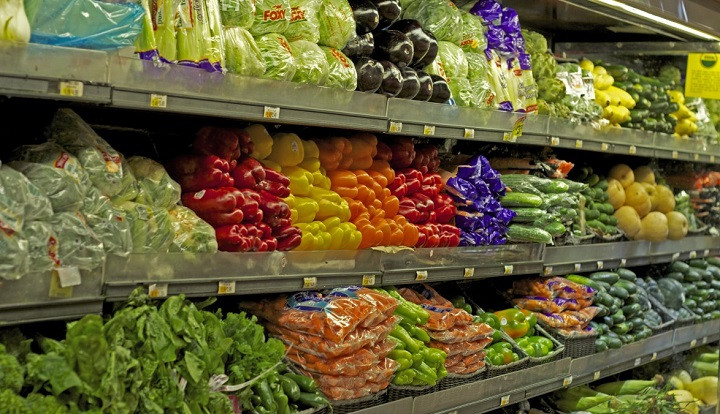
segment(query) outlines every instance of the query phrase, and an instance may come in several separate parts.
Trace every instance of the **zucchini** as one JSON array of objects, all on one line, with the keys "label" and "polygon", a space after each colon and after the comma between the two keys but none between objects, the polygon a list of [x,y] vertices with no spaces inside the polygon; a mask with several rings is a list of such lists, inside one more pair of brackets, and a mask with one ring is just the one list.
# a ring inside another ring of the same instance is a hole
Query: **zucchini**
[{"label": "zucchini", "polygon": [[613,325],[624,323],[626,319],[624,314],[622,310],[619,310],[619,311],[615,313],[610,316],[613,321]]},{"label": "zucchini", "polygon": [[611,285],[619,281],[620,277],[617,273],[605,271],[599,272],[594,272],[587,277],[592,280],[607,283]]},{"label": "zucchini", "polygon": [[642,325],[643,327],[645,324],[644,320],[642,318],[638,317],[633,317],[627,322],[631,323],[634,329],[635,330],[642,329]]},{"label": "zucchini", "polygon": [[532,222],[545,216],[547,211],[541,209],[535,208],[525,208],[519,207],[512,210],[517,214],[512,220],[512,222]]},{"label": "zucchini", "polygon": [[611,295],[604,291],[599,291],[595,296],[593,302],[594,303],[598,302],[597,303],[608,307],[613,305],[614,301],[613,302],[613,298]]},{"label": "zucchini", "polygon": [[610,313],[609,308],[601,304],[595,304],[594,306],[598,308],[598,311],[596,315],[598,317],[603,317],[609,315],[610,315]]},{"label": "zucchini", "polygon": [[517,224],[511,224],[508,228],[506,235],[508,241],[552,244],[552,236],[547,232],[541,229]]},{"label": "zucchini", "polygon": [[694,270],[698,273],[699,273],[703,281],[708,282],[708,283],[712,281],[713,277],[712,273],[704,269],[692,269]]},{"label": "zucchini", "polygon": [[699,288],[695,285],[691,283],[683,283],[682,285],[686,296],[692,296],[697,294]]},{"label": "zucchini", "polygon": [[526,193],[510,192],[500,199],[501,204],[505,207],[540,207],[543,203],[543,198],[539,196]]},{"label": "zucchini", "polygon": [[612,285],[614,286],[618,286],[624,289],[631,295],[637,293],[637,286],[633,283],[626,280],[621,280]]},{"label": "zucchini", "polygon": [[697,282],[703,279],[700,273],[694,269],[688,269],[684,276],[684,282]]},{"label": "zucchini", "polygon": [[[595,281],[591,279],[578,275],[571,274],[564,277],[575,283],[591,287],[597,291],[599,291],[594,298],[597,300],[600,293],[603,293],[600,285]],[[602,302],[597,302],[600,303]]]},{"label": "zucchini", "polygon": [[668,270],[671,272],[679,272],[683,274],[684,274],[690,269],[689,265],[683,262],[676,261],[676,262],[671,263],[669,267],[668,265]]},{"label": "zucchini", "polygon": [[628,269],[623,268],[619,268],[615,270],[615,273],[617,273],[621,279],[631,282],[635,282],[637,279],[637,275],[632,271]]},{"label": "zucchini", "polygon": [[623,322],[618,324],[617,324],[612,327],[611,330],[619,335],[623,335],[628,333],[631,329],[631,325],[629,323]]},{"label": "zucchini", "polygon": [[629,295],[628,291],[623,288],[623,287],[617,285],[617,284],[613,284],[608,292],[608,293],[616,298],[623,300],[627,299]]},{"label": "zucchini", "polygon": [[596,281],[596,283],[602,287],[602,291],[605,292],[607,292],[611,287],[611,285],[605,282],[600,281]]},{"label": "zucchini", "polygon": [[633,304],[629,305],[626,305],[621,308],[621,310],[625,316],[625,317],[630,318],[631,318],[637,315],[641,310],[641,305],[639,304]]},{"label": "zucchini", "polygon": [[617,349],[621,347],[622,347],[623,343],[622,342],[619,338],[608,335],[608,336],[604,337],[606,338],[606,342],[609,348],[613,349]]},{"label": "zucchini", "polygon": [[679,282],[683,282],[684,278],[684,276],[682,273],[678,272],[671,272],[667,274],[664,277],[670,278],[678,281]]},{"label": "zucchini", "polygon": [[719,267],[720,269],[720,257],[711,257],[706,259],[705,259],[707,263],[716,267]]},{"label": "zucchini", "polygon": [[703,270],[707,268],[708,264],[705,260],[699,259],[692,259],[687,262],[689,266],[694,268],[703,269]]},{"label": "zucchini", "polygon": [[623,344],[627,344],[631,343],[635,341],[635,337],[633,335],[627,334],[623,334],[625,335],[619,335],[620,339],[623,343]]},{"label": "zucchini", "polygon": [[607,326],[608,328],[612,328],[612,327],[614,324],[612,317],[609,315],[601,318],[603,324]]},{"label": "zucchini", "polygon": [[599,338],[595,340],[595,352],[597,353],[605,351],[609,349],[607,342]]}]

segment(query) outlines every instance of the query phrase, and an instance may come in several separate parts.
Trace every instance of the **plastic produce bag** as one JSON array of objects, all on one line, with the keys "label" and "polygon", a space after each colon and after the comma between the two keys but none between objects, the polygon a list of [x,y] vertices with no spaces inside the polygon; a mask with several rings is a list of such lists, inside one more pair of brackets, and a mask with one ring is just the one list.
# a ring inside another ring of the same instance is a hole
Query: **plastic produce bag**
[{"label": "plastic produce bag", "polygon": [[157,58],[157,44],[153,27],[153,21],[152,12],[150,8],[150,0],[140,0],[139,3],[143,8],[144,13],[143,16],[141,32],[135,41],[135,51],[141,59],[150,60]]},{"label": "plastic produce bag", "polygon": [[113,203],[120,203],[133,200],[137,197],[139,191],[137,181],[131,169],[126,160],[122,157],[123,174],[123,178],[121,187],[121,191],[111,199]]},{"label": "plastic produce bag", "polygon": [[170,178],[170,176],[162,165],[155,161],[145,157],[134,156],[128,159],[127,162],[138,182],[138,194],[134,201],[139,203],[168,209],[179,203],[181,194],[181,189],[179,184]]},{"label": "plastic produce bag", "polygon": [[39,188],[27,179],[24,175],[7,165],[0,165],[0,227],[16,231],[20,231],[24,221],[47,219],[51,217],[53,213],[50,201]]},{"label": "plastic produce bag", "polygon": [[51,224],[47,222],[37,221],[27,222],[21,235],[27,240],[28,246],[28,262],[29,266],[28,273],[45,272],[52,270],[54,266],[59,265],[58,254],[58,238]]},{"label": "plastic produce bag", "polygon": [[26,9],[33,11],[30,23],[32,30],[31,42],[60,46],[93,49],[117,49],[132,45],[141,30],[144,10],[141,5],[133,3],[117,3],[98,0],[56,0],[52,1],[34,0],[25,0]]},{"label": "plastic produce bag", "polygon": [[156,208],[133,202],[128,201],[116,206],[120,209],[125,212],[127,220],[129,221],[131,230],[133,247],[133,253],[167,252],[169,247],[173,240],[175,235],[167,209]]},{"label": "plastic produce bag", "polygon": [[46,133],[49,141],[54,142],[66,149],[78,158],[93,184],[104,194],[110,197],[117,195],[123,188],[123,175],[127,172],[123,170],[122,155],[111,147],[107,142],[97,135],[93,129],[73,111],[63,107],[57,111]]},{"label": "plastic produce bag", "polygon": [[455,4],[447,0],[424,0],[422,1],[414,1],[406,8],[403,14],[403,19],[414,19],[419,21],[424,29],[433,33],[437,39],[447,41],[459,45],[463,37],[463,20],[461,15]]},{"label": "plastic produce bag", "polygon": [[224,33],[225,49],[226,56],[225,65],[228,72],[249,76],[260,77],[265,73],[265,63],[262,53],[251,34],[246,29],[233,27],[234,28],[226,28]]},{"label": "plastic produce bag", "polygon": [[139,55],[141,59],[154,60],[159,56],[160,60],[168,62],[175,62],[177,59],[177,35],[176,30],[178,13],[177,13],[180,0],[143,0],[141,2],[147,13],[143,20],[143,26],[142,31],[135,44],[136,51]]},{"label": "plastic produce bag", "polygon": [[201,63],[201,67],[209,71],[222,71],[225,62],[224,36],[219,7],[218,0],[204,0],[204,4],[206,5],[207,13],[208,42],[206,52],[206,61]]},{"label": "plastic produce bag", "polygon": [[289,0],[255,0],[255,8],[256,8],[254,21],[249,30],[256,37],[266,34],[275,33],[284,33],[288,28],[290,24],[291,12],[290,4]]},{"label": "plastic produce bag", "polygon": [[22,173],[49,198],[54,212],[69,211],[74,211],[82,206],[84,196],[90,185],[89,177],[78,159],[57,144],[48,142],[40,145],[23,146],[16,151],[15,158],[19,160],[8,164],[13,168]]},{"label": "plastic produce bag", "polygon": [[323,0],[318,11],[319,29],[320,39],[318,43],[324,46],[332,47],[336,49],[342,50],[348,42],[355,36],[356,26],[353,15],[353,11],[347,0]]},{"label": "plastic produce bag", "polygon": [[468,61],[462,49],[458,46],[452,43],[445,41],[440,41],[438,44],[438,56],[445,72],[447,80],[451,80],[454,78],[467,78],[469,69],[468,66]]},{"label": "plastic produce bag", "polygon": [[169,248],[169,252],[215,253],[218,249],[218,245],[215,234],[215,230],[208,224],[201,219],[191,210],[182,206],[176,206],[168,211],[169,217],[174,233],[174,237],[172,243]]},{"label": "plastic produce bag", "polygon": [[322,85],[326,82],[329,71],[329,67],[328,60],[323,50],[316,44],[306,40],[298,40],[289,43],[295,59],[297,69],[292,80],[293,82]]},{"label": "plastic produce bag", "polygon": [[179,64],[194,67],[200,67],[204,58],[206,58],[209,47],[209,29],[207,17],[207,11],[204,0],[181,0],[178,11],[178,23],[176,28],[177,42],[177,60]]},{"label": "plastic produce bag", "polygon": [[462,22],[463,20],[462,33],[462,38],[459,44],[466,53],[483,53],[487,46],[487,40],[485,36],[485,27],[482,23],[481,19],[476,16],[461,10]]},{"label": "plastic produce bag", "polygon": [[340,88],[350,91],[354,91],[357,86],[357,73],[353,62],[348,58],[338,49],[327,47],[321,47],[324,52],[329,64],[329,71],[327,79],[324,85],[330,87]]},{"label": "plastic produce bag", "polygon": [[72,267],[76,267],[87,270],[92,270],[102,265],[105,257],[104,247],[102,242],[99,240],[86,223],[85,218],[80,212],[63,212],[54,215],[49,222],[58,238],[58,258],[61,266]]},{"label": "plastic produce bag", "polygon": [[223,26],[227,28],[236,27],[248,29],[252,26],[255,18],[256,8],[254,0],[220,0],[220,14]]},{"label": "plastic produce bag", "polygon": [[265,71],[262,77],[273,79],[291,81],[297,68],[290,46],[285,37],[277,33],[269,33],[255,39],[265,63]]},{"label": "plastic produce bag", "polygon": [[103,243],[104,248],[107,253],[113,254],[119,256],[126,256],[133,251],[132,236],[129,220],[128,222],[125,212],[115,207],[108,197],[104,196],[95,188],[91,188],[88,192],[83,207],[81,211],[84,215],[87,223],[95,234]]},{"label": "plastic produce bag", "polygon": [[314,43],[318,43],[320,39],[318,15],[318,10],[322,0],[290,0],[291,11],[290,24],[288,28],[284,34],[289,41],[304,40]]},{"label": "plastic produce bag", "polygon": [[477,95],[469,80],[465,78],[450,78],[448,85],[451,91],[453,99],[458,106],[471,107],[480,107],[484,105]]},{"label": "plastic produce bag", "polygon": [[28,242],[17,232],[6,231],[2,230],[0,233],[0,278],[8,280],[14,280],[18,279],[28,272],[29,266]]}]

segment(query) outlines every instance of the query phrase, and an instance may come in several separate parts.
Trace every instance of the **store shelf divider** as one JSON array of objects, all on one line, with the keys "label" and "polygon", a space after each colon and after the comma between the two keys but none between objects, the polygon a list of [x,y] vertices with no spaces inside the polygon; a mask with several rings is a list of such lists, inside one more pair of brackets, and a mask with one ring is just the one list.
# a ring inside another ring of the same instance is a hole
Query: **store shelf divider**
[{"label": "store shelf divider", "polygon": [[678,346],[684,346],[695,341],[695,346],[702,345],[717,340],[720,336],[720,320],[716,319],[693,325],[677,328],[674,331],[673,345]]},{"label": "store shelf divider", "polygon": [[376,406],[356,411],[352,414],[386,414],[390,413],[395,414],[413,414],[413,398],[408,397],[402,399],[393,401]]}]

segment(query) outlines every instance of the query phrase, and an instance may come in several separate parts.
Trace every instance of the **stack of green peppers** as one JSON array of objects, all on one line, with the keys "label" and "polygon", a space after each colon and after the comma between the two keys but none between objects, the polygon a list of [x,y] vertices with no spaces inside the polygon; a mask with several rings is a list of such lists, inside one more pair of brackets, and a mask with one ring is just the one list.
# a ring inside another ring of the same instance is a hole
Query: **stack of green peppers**
[{"label": "stack of green peppers", "polygon": [[517,340],[517,344],[529,357],[543,357],[548,355],[554,348],[554,343],[548,338],[541,336],[526,336]]},{"label": "stack of green peppers", "polygon": [[329,405],[328,400],[320,393],[314,380],[305,376],[288,372],[280,375],[277,371],[268,375],[264,378],[254,383],[252,390],[253,394],[250,398],[251,407],[242,407],[252,414],[267,414],[271,413],[284,414],[295,413],[310,408],[317,408]]},{"label": "stack of green peppers", "polygon": [[441,350],[427,347],[430,338],[426,331],[418,326],[426,323],[429,317],[428,312],[420,306],[404,299],[393,286],[382,289],[375,289],[393,297],[400,302],[394,314],[401,317],[401,322],[391,332],[389,337],[397,342],[396,348],[387,356],[400,364],[392,381],[395,386],[432,386],[446,376],[447,372],[444,365],[447,355]]},{"label": "stack of green peppers", "polygon": [[501,329],[500,322],[499,318],[495,314],[488,312],[478,311],[477,315],[473,317],[474,322],[480,323],[484,323],[488,325],[494,329],[492,337],[493,340],[492,343],[496,343],[502,340],[503,337]]},{"label": "stack of green peppers", "polygon": [[486,354],[485,361],[491,365],[496,366],[506,365],[510,363],[518,361],[520,357],[513,349],[512,345],[507,342],[503,341],[491,345],[485,348]]},{"label": "stack of green peppers", "polygon": [[464,297],[462,296],[457,296],[451,300],[452,303],[455,308],[463,309],[464,310],[468,313],[472,315],[473,314],[473,310],[471,305],[467,303],[466,302]]}]

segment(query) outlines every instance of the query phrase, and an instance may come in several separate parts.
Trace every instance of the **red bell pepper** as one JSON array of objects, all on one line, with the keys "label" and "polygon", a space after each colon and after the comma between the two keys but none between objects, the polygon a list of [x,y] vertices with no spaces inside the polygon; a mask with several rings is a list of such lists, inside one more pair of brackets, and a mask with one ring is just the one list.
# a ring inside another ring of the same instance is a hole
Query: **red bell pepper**
[{"label": "red bell pepper", "polygon": [[430,197],[422,193],[416,193],[410,197],[415,203],[417,209],[422,212],[430,212],[435,210],[435,206],[434,203]]},{"label": "red bell pepper", "polygon": [[392,157],[392,149],[385,143],[380,140],[377,144],[377,153],[374,158],[374,160],[386,161],[387,162],[391,161]]},{"label": "red bell pepper", "polygon": [[421,171],[418,170],[414,168],[408,168],[398,171],[398,174],[403,174],[406,178],[406,182],[410,179],[416,179],[420,181],[422,183],[424,177]]},{"label": "red bell pepper", "polygon": [[407,195],[407,190],[408,190],[406,182],[406,177],[398,173],[392,181],[388,183],[388,188],[395,197],[401,198]]},{"label": "red bell pepper", "polygon": [[171,176],[175,176],[192,175],[201,170],[213,170],[217,169],[223,172],[230,172],[230,163],[226,160],[214,155],[181,155],[171,160],[167,165],[167,170]]},{"label": "red bell pepper", "polygon": [[205,189],[195,192],[191,192],[183,193],[181,198],[182,204],[196,212],[229,212],[235,209],[238,204],[244,204],[244,196],[239,190],[233,187],[222,187],[215,189]]},{"label": "red bell pepper", "polygon": [[244,197],[244,204],[237,206],[244,211],[244,223],[260,223],[263,219],[263,212],[260,208],[260,195],[256,192],[252,190],[246,189],[241,191]]},{"label": "red bell pepper", "polygon": [[457,212],[457,209],[454,203],[452,198],[446,194],[437,194],[433,199],[435,206],[435,212],[438,223],[443,224],[448,223],[453,220]]},{"label": "red bell pepper", "polygon": [[293,226],[289,226],[289,227],[282,229],[280,235],[276,235],[277,241],[277,250],[282,251],[286,251],[291,250],[296,247],[301,243],[302,236],[301,232],[299,228]]},{"label": "red bell pepper", "polygon": [[265,170],[259,162],[253,158],[249,157],[245,157],[239,161],[235,169],[232,170],[231,174],[235,181],[235,185],[237,188],[259,190],[259,183],[266,179],[266,175]]},{"label": "red bell pepper", "polygon": [[284,186],[290,186],[290,179],[282,174],[274,170],[268,168],[264,168],[265,174],[265,178],[266,180],[280,184]]},{"label": "red bell pepper", "polygon": [[286,219],[290,219],[290,210],[287,204],[279,198],[266,191],[260,191],[259,195],[260,197],[260,207],[263,211],[266,223],[271,218]]},{"label": "red bell pepper", "polygon": [[400,199],[399,208],[398,214],[399,214],[406,218],[408,222],[413,223],[420,223],[422,218],[421,212],[417,209],[416,204],[414,200],[408,197],[404,197]]},{"label": "red bell pepper", "polygon": [[262,240],[267,244],[267,250],[269,251],[273,251],[277,250],[278,245],[278,241],[275,237],[270,237]]},{"label": "red bell pepper", "polygon": [[218,227],[237,224],[241,224],[244,219],[244,215],[242,210],[238,208],[230,212],[214,212],[196,211],[196,215],[214,227]]},{"label": "red bell pepper", "polygon": [[393,168],[405,168],[410,166],[416,155],[412,139],[405,137],[396,137],[388,144],[392,152],[391,164]]},{"label": "red bell pepper", "polygon": [[219,250],[228,251],[234,252],[247,251],[251,248],[251,240],[247,235],[247,229],[238,225],[229,225],[215,228],[216,240],[217,238]]},{"label": "red bell pepper", "polygon": [[406,177],[406,184],[407,190],[406,194],[409,196],[422,191],[422,186],[421,181],[415,178],[412,178]]},{"label": "red bell pepper", "polygon": [[226,178],[225,173],[218,169],[208,170],[198,170],[192,174],[182,175],[173,177],[180,185],[184,192],[193,192],[205,189],[210,189],[214,188],[227,187]]},{"label": "red bell pepper", "polygon": [[272,237],[273,229],[267,224],[263,222],[261,222],[256,224],[256,226],[261,232],[261,238],[266,239]]},{"label": "red bell pepper", "polygon": [[192,146],[194,151],[199,154],[206,155],[216,155],[228,161],[236,160],[241,154],[241,145],[240,147],[241,135],[245,147],[247,147],[248,143],[252,144],[249,135],[239,128],[227,128],[207,126],[200,129],[197,133]]},{"label": "red bell pepper", "polygon": [[275,182],[267,180],[267,179],[259,183],[259,189],[265,191],[278,197],[283,198],[288,197],[291,193],[290,188],[282,184]]}]

